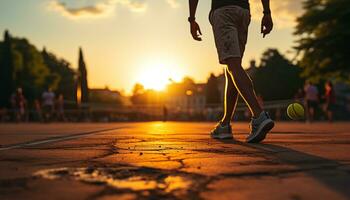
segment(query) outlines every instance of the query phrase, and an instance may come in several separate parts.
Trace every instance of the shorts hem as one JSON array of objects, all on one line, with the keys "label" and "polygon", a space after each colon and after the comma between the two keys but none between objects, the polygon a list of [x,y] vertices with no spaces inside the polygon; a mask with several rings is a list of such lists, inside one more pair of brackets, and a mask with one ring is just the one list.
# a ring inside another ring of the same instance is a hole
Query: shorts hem
[{"label": "shorts hem", "polygon": [[230,56],[226,56],[222,58],[220,58],[219,63],[223,65],[226,65],[227,64],[226,60],[230,58],[242,58],[242,56],[240,55],[228,55]]}]

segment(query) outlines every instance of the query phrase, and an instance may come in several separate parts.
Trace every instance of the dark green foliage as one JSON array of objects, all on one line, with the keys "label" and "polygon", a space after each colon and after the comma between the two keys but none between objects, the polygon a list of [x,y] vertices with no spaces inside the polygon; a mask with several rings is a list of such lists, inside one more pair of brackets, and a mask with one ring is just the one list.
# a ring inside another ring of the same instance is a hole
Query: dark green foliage
[{"label": "dark green foliage", "polygon": [[12,40],[8,31],[5,31],[4,38],[4,42],[0,44],[0,89],[1,93],[0,98],[0,108],[3,107],[9,107],[9,100],[11,96],[11,95],[15,88],[14,77],[15,73],[15,69],[13,55],[13,45]]},{"label": "dark green foliage", "polygon": [[260,66],[257,70],[253,78],[252,76],[257,95],[262,95],[264,100],[274,100],[289,99],[293,98],[298,89],[302,87],[304,81],[300,78],[300,74],[301,70],[293,64],[282,55],[275,49],[269,49],[264,53],[262,57]]},{"label": "dark green foliage", "polygon": [[35,99],[40,99],[43,91],[50,87],[57,93],[62,93],[66,99],[75,100],[75,72],[70,68],[70,64],[66,61],[58,59],[51,53],[45,51],[41,52],[26,39],[10,37],[9,33],[6,30],[4,41],[0,43],[0,88],[1,94],[0,103],[0,107],[8,106],[10,97],[17,87],[21,87],[27,100],[31,103]]},{"label": "dark green foliage", "polygon": [[54,88],[57,94],[63,94],[64,98],[71,101],[76,101],[76,85],[75,76],[76,74],[74,70],[70,68],[70,63],[69,63],[63,59],[59,59],[53,54],[49,52],[47,52],[45,48],[42,52],[42,56],[46,65],[50,70],[51,71],[51,75],[49,76],[47,81],[52,88]]},{"label": "dark green foliage", "polygon": [[327,80],[332,79],[350,83],[350,59],[348,58],[349,52],[350,25],[350,8],[348,0],[305,0],[304,5],[305,13],[297,19],[298,24],[295,33],[299,37],[298,44],[296,48],[301,56],[300,65],[303,69],[302,76],[316,83],[322,80]]},{"label": "dark green foliage", "polygon": [[[44,63],[41,53],[37,50],[35,46],[31,45],[26,39],[13,39],[14,56],[13,60],[15,64],[15,86],[22,88],[27,99],[32,100],[39,97],[41,93],[46,87],[50,86],[47,81],[50,76],[51,76],[50,71]],[[53,80],[56,77],[52,77]]]},{"label": "dark green foliage", "polygon": [[220,92],[218,88],[218,79],[214,74],[210,74],[210,76],[207,83],[206,94],[206,103],[209,104],[219,104],[221,103]]},{"label": "dark green foliage", "polygon": [[81,98],[81,102],[84,103],[88,103],[89,101],[89,91],[87,79],[87,73],[86,66],[83,55],[82,49],[80,47],[79,52],[79,68],[78,66],[79,74],[79,83],[78,83],[81,89],[82,94]]}]

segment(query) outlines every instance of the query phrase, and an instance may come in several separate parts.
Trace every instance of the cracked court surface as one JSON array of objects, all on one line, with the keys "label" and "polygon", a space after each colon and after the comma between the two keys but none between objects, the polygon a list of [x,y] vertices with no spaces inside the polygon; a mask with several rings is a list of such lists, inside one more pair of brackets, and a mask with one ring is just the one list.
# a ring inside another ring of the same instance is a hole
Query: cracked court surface
[{"label": "cracked court surface", "polygon": [[0,124],[0,199],[293,199],[350,199],[350,123],[337,123],[333,124],[323,123],[308,124],[298,123],[279,123],[263,144],[245,144],[244,140],[249,130],[247,123],[237,123],[233,125],[235,140],[213,140],[209,138],[208,132],[215,124],[205,123],[150,122],[148,123],[82,124]]}]

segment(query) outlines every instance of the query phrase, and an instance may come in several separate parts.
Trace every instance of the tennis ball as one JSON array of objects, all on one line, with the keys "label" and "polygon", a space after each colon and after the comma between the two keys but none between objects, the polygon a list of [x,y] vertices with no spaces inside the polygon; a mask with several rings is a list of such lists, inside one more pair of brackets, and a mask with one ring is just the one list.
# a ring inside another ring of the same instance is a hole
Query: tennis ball
[{"label": "tennis ball", "polygon": [[297,103],[293,103],[289,105],[287,109],[287,113],[288,117],[292,119],[293,120],[299,120],[304,119],[305,113],[304,107],[301,104]]}]

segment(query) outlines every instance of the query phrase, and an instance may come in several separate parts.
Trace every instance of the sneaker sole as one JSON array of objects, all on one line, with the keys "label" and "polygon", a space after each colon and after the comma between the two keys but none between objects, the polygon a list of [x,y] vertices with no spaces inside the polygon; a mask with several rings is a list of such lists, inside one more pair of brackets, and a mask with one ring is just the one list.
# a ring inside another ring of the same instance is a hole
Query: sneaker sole
[{"label": "sneaker sole", "polygon": [[258,143],[262,141],[266,138],[267,133],[274,127],[274,122],[271,120],[266,120],[266,121],[262,123],[262,124],[259,128],[256,135],[251,138],[247,139],[247,142],[250,143]]},{"label": "sneaker sole", "polygon": [[217,136],[211,135],[211,138],[216,139],[233,139],[233,138],[232,134],[222,134],[218,135],[215,135]]}]

